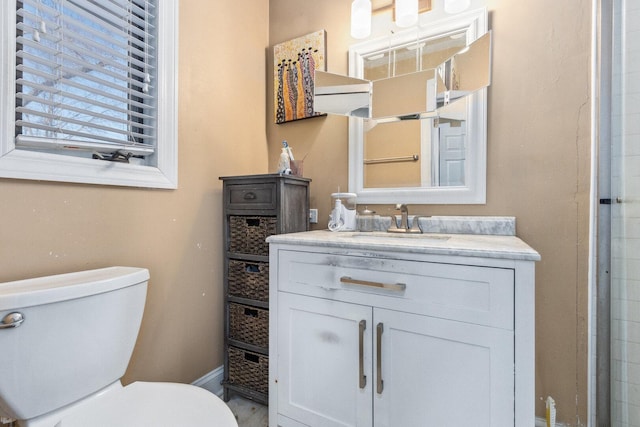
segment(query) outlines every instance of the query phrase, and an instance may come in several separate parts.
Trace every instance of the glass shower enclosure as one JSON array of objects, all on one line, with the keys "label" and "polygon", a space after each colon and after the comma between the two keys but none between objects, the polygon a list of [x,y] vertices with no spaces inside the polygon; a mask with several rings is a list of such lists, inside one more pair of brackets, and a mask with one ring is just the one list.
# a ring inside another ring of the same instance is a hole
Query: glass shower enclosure
[{"label": "glass shower enclosure", "polygon": [[[601,129],[607,136],[601,139],[601,160],[609,163],[600,167],[600,175],[607,174],[605,187],[600,180],[600,229],[598,233],[599,245],[599,258],[598,297],[598,335],[609,335],[604,342],[598,337],[598,355],[597,370],[606,369],[605,375],[597,374],[597,426],[626,427],[640,426],[640,0],[603,0],[599,2],[602,20],[600,40],[602,44],[603,62],[610,66],[601,68],[601,84],[610,85],[601,97]],[[603,144],[609,152],[602,156]],[[606,290],[601,284],[606,281]]]}]

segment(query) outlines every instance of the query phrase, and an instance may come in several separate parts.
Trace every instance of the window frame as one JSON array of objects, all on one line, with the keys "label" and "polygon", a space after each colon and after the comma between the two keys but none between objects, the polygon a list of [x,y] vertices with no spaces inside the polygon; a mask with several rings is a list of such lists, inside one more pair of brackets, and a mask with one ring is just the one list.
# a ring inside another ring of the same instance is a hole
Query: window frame
[{"label": "window frame", "polygon": [[153,158],[154,166],[140,164],[112,162],[80,157],[19,149],[15,146],[16,50],[15,42],[16,34],[16,0],[1,0],[0,5],[0,78],[0,102],[3,107],[0,112],[0,178],[7,178],[153,188],[176,189],[178,185],[178,19],[179,0],[158,0],[157,11],[157,23],[159,30],[157,36],[158,71],[156,84],[158,89],[157,102],[157,146]]}]

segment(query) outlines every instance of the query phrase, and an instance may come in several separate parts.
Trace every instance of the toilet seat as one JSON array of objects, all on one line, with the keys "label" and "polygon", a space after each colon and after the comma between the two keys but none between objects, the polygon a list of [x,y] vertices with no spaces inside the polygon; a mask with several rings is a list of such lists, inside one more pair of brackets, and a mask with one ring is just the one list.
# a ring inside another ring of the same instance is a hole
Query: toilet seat
[{"label": "toilet seat", "polygon": [[174,383],[144,382],[136,382],[124,387],[119,384],[111,386],[74,407],[60,412],[57,419],[51,419],[49,413],[49,425],[57,427],[148,427],[180,427],[195,426],[237,427],[237,423],[233,414],[227,405],[215,395],[197,386]]}]

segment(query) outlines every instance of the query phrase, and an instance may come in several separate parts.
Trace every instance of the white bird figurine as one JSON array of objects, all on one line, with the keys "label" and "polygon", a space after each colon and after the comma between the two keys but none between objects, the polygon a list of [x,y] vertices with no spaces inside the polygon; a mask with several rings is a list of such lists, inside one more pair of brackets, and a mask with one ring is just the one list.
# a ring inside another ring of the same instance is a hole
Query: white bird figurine
[{"label": "white bird figurine", "polygon": [[282,150],[278,164],[278,173],[285,174],[291,174],[290,163],[290,158],[286,148],[284,147],[283,146]]}]

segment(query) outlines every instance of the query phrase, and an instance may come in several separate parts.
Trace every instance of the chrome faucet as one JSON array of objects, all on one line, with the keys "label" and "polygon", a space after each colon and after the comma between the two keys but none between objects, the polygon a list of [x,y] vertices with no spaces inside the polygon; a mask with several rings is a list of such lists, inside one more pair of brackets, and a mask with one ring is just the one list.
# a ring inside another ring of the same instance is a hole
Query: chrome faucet
[{"label": "chrome faucet", "polygon": [[409,230],[408,209],[406,205],[407,204],[396,204],[395,208],[396,210],[400,210],[401,214],[401,221],[400,226],[399,228],[405,231]]},{"label": "chrome faucet", "polygon": [[396,204],[395,209],[400,211],[401,215],[401,220],[400,225],[398,228],[395,216],[392,216],[391,226],[387,230],[388,232],[401,233],[422,233],[418,223],[418,217],[413,218],[413,223],[411,228],[409,224],[409,219],[408,208],[406,204]]}]

